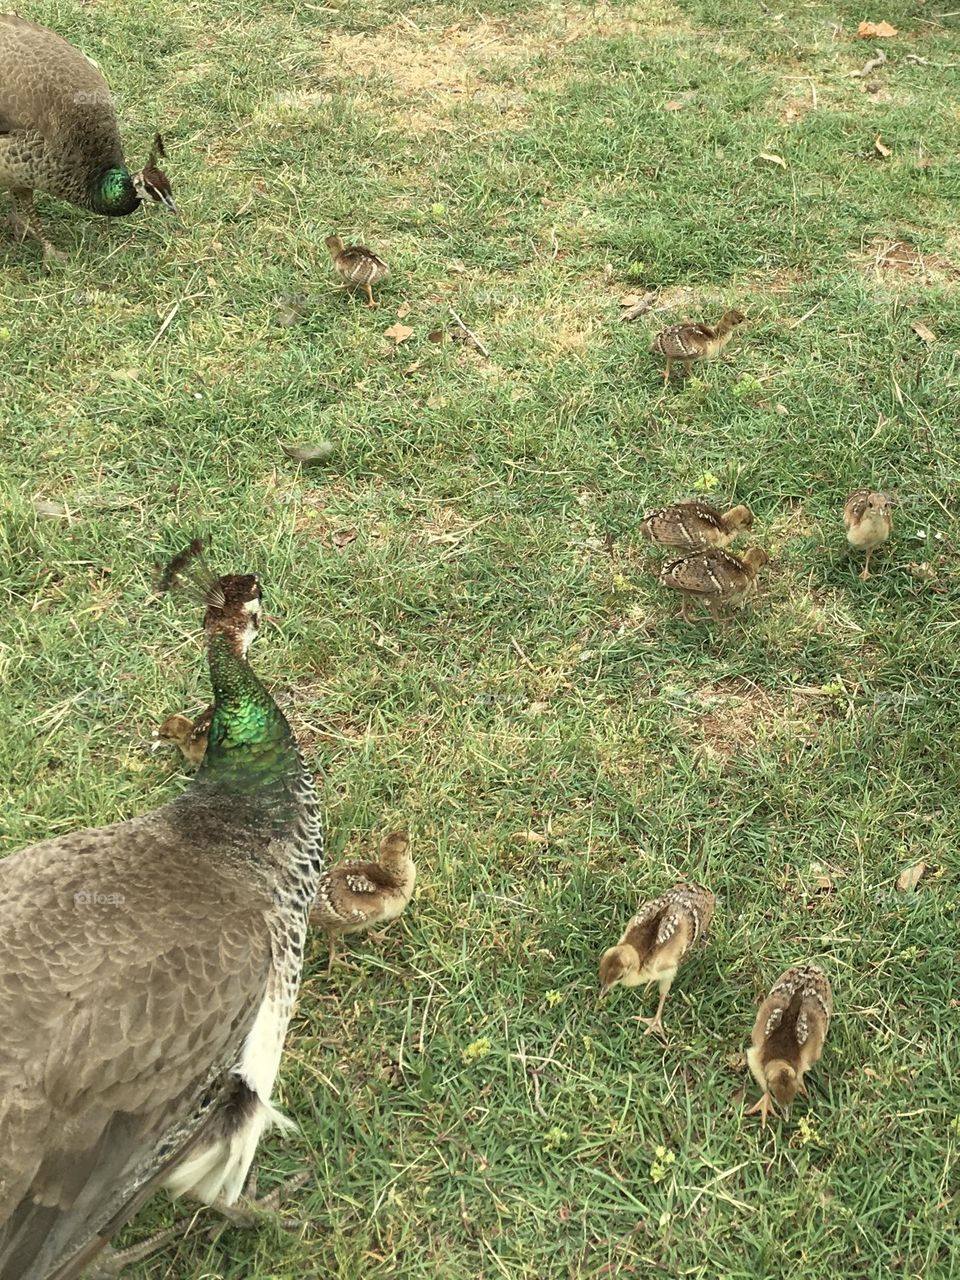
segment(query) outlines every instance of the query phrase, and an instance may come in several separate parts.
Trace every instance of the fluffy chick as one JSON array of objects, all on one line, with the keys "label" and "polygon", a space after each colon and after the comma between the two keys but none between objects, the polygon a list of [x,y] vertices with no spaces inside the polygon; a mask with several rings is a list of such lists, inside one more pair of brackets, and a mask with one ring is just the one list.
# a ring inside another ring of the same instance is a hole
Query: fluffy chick
[{"label": "fluffy chick", "polygon": [[695,598],[706,602],[715,621],[725,621],[724,608],[738,608],[747,597],[756,590],[759,570],[768,562],[767,552],[758,547],[751,547],[740,556],[719,548],[707,548],[691,552],[665,564],[660,573],[660,584],[683,594],[681,613],[685,621],[694,621],[689,612],[689,604]]},{"label": "fluffy chick", "polygon": [[340,236],[332,235],[327,237],[325,241],[336,271],[348,287],[364,289],[367,295],[369,308],[376,306],[371,287],[386,280],[390,274],[390,268],[384,260],[371,250],[362,246],[346,246]]},{"label": "fluffy chick", "polygon": [[870,579],[869,565],[872,552],[888,538],[892,529],[892,512],[890,499],[883,493],[863,488],[855,491],[848,496],[844,504],[843,517],[849,544],[855,548],[866,552],[865,565],[859,576],[863,580]]},{"label": "fluffy chick", "polygon": [[685,549],[707,546],[724,548],[735,539],[741,530],[749,530],[754,522],[750,507],[739,505],[723,513],[703,500],[686,500],[656,510],[647,515],[641,523],[640,532],[647,539],[661,546]]},{"label": "fluffy chick", "polygon": [[698,938],[705,937],[715,909],[715,895],[703,885],[679,883],[655,899],[645,904],[631,921],[617,945],[605,951],[600,962],[601,999],[618,983],[628,987],[658,983],[660,997],[655,1017],[639,1019],[647,1025],[646,1034],[663,1033],[662,1013],[669,990],[679,967]]},{"label": "fluffy chick", "polygon": [[168,716],[154,732],[156,745],[169,744],[177,747],[188,764],[195,768],[199,767],[205,755],[214,708],[212,704],[194,720],[185,715],[178,713]]},{"label": "fluffy chick", "polygon": [[328,973],[336,962],[335,941],[337,936],[391,922],[401,914],[411,899],[416,881],[416,871],[407,834],[392,831],[380,841],[378,860],[345,862],[331,868],[321,877],[310,916],[310,923],[327,933],[329,949]]},{"label": "fluffy chick", "polygon": [[704,324],[684,323],[671,326],[661,332],[652,340],[650,351],[665,357],[664,384],[669,380],[673,361],[680,361],[685,373],[689,374],[694,363],[711,360],[717,357],[729,341],[734,329],[747,318],[739,310],[727,310],[716,326]]},{"label": "fluffy chick", "polygon": [[820,1059],[832,1014],[833,1003],[831,986],[823,970],[814,963],[792,966],[779,977],[758,1011],[747,1056],[750,1071],[763,1093],[761,1099],[746,1114],[760,1113],[763,1128],[772,1109],[773,1098],[784,1111],[785,1118],[789,1119],[789,1107],[798,1093],[806,1094],[803,1074]]}]

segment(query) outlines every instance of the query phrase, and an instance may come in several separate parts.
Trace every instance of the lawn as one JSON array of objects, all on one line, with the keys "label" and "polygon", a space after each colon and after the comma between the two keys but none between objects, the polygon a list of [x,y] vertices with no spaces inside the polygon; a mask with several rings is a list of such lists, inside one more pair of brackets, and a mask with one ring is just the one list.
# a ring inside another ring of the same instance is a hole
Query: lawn
[{"label": "lawn", "polygon": [[[151,809],[186,784],[177,758],[149,752],[150,730],[169,712],[208,701],[195,608],[151,596],[152,564],[197,532],[210,536],[217,569],[262,571],[272,621],[253,655],[321,775],[331,856],[364,854],[392,824],[409,825],[421,869],[417,900],[382,945],[359,937],[332,978],[316,938],[281,1074],[281,1099],[303,1136],[273,1136],[260,1152],[261,1191],[304,1168],[316,1175],[293,1201],[303,1225],[207,1238],[208,1217],[131,1277],[451,1280],[639,1276],[872,1280],[956,1275],[960,1122],[960,982],[957,975],[960,560],[959,19],[929,3],[811,3],[782,10],[749,0],[624,3],[308,3],[28,0],[20,12],[53,26],[100,62],[116,93],[132,164],[162,128],[181,221],[151,212],[110,223],[43,199],[41,216],[70,263],[45,275],[37,250],[0,231],[0,365],[4,389],[0,646],[3,850]],[[692,493],[754,509],[752,537],[772,553],[756,603],[727,627],[682,624],[636,526],[647,508]],[[821,961],[834,983],[836,1014],[809,1099],[761,1133],[743,1057],[757,1003],[783,968],[801,958]],[[597,960],[642,900],[681,878],[703,879],[719,896],[711,941],[681,972],[666,1006],[667,1044],[640,1035],[656,997],[622,990],[598,1004]],[[722,361],[665,388],[647,346],[657,327],[686,318],[715,319],[729,305],[748,313]],[[844,495],[867,483],[896,494],[895,533],[863,584],[839,519]],[[323,240],[333,229],[382,251],[395,272],[375,312],[336,287]],[[282,445],[331,441],[331,461],[301,469]],[[130,1244],[174,1217],[162,1197],[122,1237]],[[654,291],[653,311],[625,324],[619,299]],[[897,875],[922,860],[929,869],[914,892],[896,892]],[[884,41],[856,39],[863,18],[899,28]],[[457,340],[452,308],[487,349]],[[888,61],[854,78],[880,46]]]}]

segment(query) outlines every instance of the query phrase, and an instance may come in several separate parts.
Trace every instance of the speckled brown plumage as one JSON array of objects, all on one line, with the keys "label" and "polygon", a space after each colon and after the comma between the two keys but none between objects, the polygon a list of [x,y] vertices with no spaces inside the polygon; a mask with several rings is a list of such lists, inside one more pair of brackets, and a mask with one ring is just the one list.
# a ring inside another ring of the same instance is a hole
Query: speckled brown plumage
[{"label": "speckled brown plumage", "polygon": [[662,355],[665,359],[664,383],[669,380],[673,362],[680,362],[685,373],[689,373],[693,363],[715,359],[727,344],[735,327],[742,323],[746,317],[738,310],[727,310],[716,326],[697,323],[682,323],[668,327],[654,337],[650,349],[652,353]]},{"label": "speckled brown plumage", "polygon": [[659,982],[660,999],[656,1015],[651,1019],[641,1019],[647,1026],[647,1033],[662,1032],[662,1011],[671,985],[678,969],[697,940],[705,936],[714,914],[716,902],[715,895],[706,887],[693,883],[681,883],[643,905],[624,931],[618,944],[604,952],[600,964],[601,998],[619,984],[629,987]]},{"label": "speckled brown plumage", "polygon": [[661,546],[689,549],[705,546],[725,547],[736,538],[742,530],[747,530],[752,526],[753,518],[750,508],[740,505],[723,513],[704,500],[695,499],[678,502],[651,512],[641,521],[640,530],[642,536]]},{"label": "speckled brown plumage", "polygon": [[345,862],[330,868],[320,877],[309,923],[325,931],[328,937],[331,968],[335,960],[334,940],[339,935],[388,923],[400,915],[411,899],[416,884],[416,870],[407,836],[401,832],[391,832],[380,841],[378,860]]},{"label": "speckled brown plumage", "polygon": [[363,246],[346,246],[340,236],[330,235],[325,241],[335,268],[341,278],[349,287],[362,289],[366,292],[369,306],[376,306],[371,287],[388,279],[390,274],[390,268],[384,260],[371,250]]},{"label": "speckled brown plumage", "polygon": [[41,241],[47,258],[60,256],[41,229],[33,204],[33,189],[39,189],[94,212],[115,216],[130,214],[145,198],[175,209],[167,177],[156,166],[156,159],[164,150],[158,135],[150,159],[139,174],[130,174],[125,165],[116,114],[107,81],[89,58],[53,32],[14,14],[0,14],[0,186],[10,193],[19,230]]},{"label": "speckled brown plumage", "polygon": [[190,788],[155,812],[104,828],[78,831],[24,849],[0,860],[0,1194],[0,1280],[75,1276],[158,1184],[209,1203],[238,1196],[263,1129],[277,1117],[270,1098],[299,976],[309,908],[320,872],[321,844],[316,798],[289,727],[245,660],[247,647],[257,630],[261,589],[253,574],[222,577],[205,623],[216,704],[208,753]]},{"label": "speckled brown plumage", "polygon": [[804,1074],[820,1058],[832,1015],[833,999],[831,987],[826,975],[817,964],[807,963],[789,968],[777,979],[757,1013],[747,1057],[750,1069],[757,1083],[764,1092],[762,1098],[747,1114],[760,1113],[763,1127],[772,1108],[771,1097],[789,1114],[789,1108],[797,1093],[805,1093]]},{"label": "speckled brown plumage", "polygon": [[843,517],[849,545],[866,552],[864,567],[859,576],[865,581],[872,576],[869,570],[870,559],[873,551],[889,537],[893,526],[891,501],[884,493],[862,487],[851,493],[844,502]]},{"label": "speckled brown plumage", "polygon": [[762,548],[753,547],[747,550],[740,556],[719,548],[708,548],[692,552],[664,564],[660,574],[660,581],[664,586],[683,593],[682,616],[688,621],[692,621],[688,611],[688,604],[691,599],[700,599],[706,602],[715,620],[724,620],[724,608],[736,607],[755,590],[759,571],[769,560]]}]

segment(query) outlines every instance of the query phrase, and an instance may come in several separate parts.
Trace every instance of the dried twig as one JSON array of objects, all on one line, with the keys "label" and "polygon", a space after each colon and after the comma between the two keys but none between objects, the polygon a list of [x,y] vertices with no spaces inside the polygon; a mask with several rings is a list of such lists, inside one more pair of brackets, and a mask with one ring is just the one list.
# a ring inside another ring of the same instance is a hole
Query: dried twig
[{"label": "dried twig", "polygon": [[875,52],[875,57],[870,59],[858,70],[850,73],[850,78],[864,78],[870,74],[875,70],[887,62],[887,58],[883,50],[878,48]]},{"label": "dried twig", "polygon": [[174,304],[167,314],[155,336],[146,349],[146,354],[150,353],[160,340],[175,317],[179,309],[179,302]]},{"label": "dried twig", "polygon": [[450,307],[450,315],[466,336],[466,337],[485,357],[490,358],[490,352],[471,329],[466,325],[462,319],[454,309]]}]

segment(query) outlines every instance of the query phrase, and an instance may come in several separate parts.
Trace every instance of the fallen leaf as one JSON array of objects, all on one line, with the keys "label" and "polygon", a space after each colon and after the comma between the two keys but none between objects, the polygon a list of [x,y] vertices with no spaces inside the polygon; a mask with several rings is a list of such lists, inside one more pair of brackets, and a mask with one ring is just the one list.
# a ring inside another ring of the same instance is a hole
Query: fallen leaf
[{"label": "fallen leaf", "polygon": [[398,345],[412,336],[414,332],[413,328],[406,326],[399,322],[393,325],[384,331],[384,336],[393,340]]},{"label": "fallen leaf", "polygon": [[398,320],[402,320],[410,313],[411,309],[410,305],[407,303],[402,303],[397,310],[397,316]]},{"label": "fallen leaf", "polygon": [[863,1073],[865,1077],[871,1080],[881,1079],[879,1073],[869,1066],[865,1066],[863,1069]]},{"label": "fallen leaf", "polygon": [[887,22],[874,23],[862,20],[857,29],[857,37],[863,39],[888,38],[895,37],[898,33],[897,29]]},{"label": "fallen leaf", "polygon": [[356,540],[358,533],[357,528],[347,528],[335,531],[332,535],[332,540],[334,545],[338,550],[342,549]]},{"label": "fallen leaf", "polygon": [[423,363],[422,359],[411,363],[402,370],[403,375],[407,376],[412,374],[422,367]]},{"label": "fallen leaf", "polygon": [[896,889],[901,892],[909,892],[916,887],[927,869],[927,865],[922,861],[902,871],[896,882]]},{"label": "fallen leaf", "polygon": [[765,161],[779,166],[786,170],[788,166],[785,160],[780,156],[774,153],[759,153],[759,158]]},{"label": "fallen leaf", "polygon": [[916,334],[926,343],[933,343],[937,341],[937,335],[922,322],[917,321],[912,323],[911,327]]},{"label": "fallen leaf", "polygon": [[777,403],[775,406],[775,412],[780,416],[789,416],[790,411],[786,406],[781,403]]},{"label": "fallen leaf", "polygon": [[545,845],[549,843],[548,837],[541,833],[530,830],[512,833],[511,839],[519,840],[527,843]]},{"label": "fallen leaf", "polygon": [[832,892],[834,889],[834,883],[826,868],[818,862],[811,862],[809,870],[811,884],[811,888],[816,892]]},{"label": "fallen leaf", "polygon": [[641,301],[641,295],[636,293],[628,293],[621,296],[618,300],[620,307],[632,307]]},{"label": "fallen leaf", "polygon": [[630,306],[622,310],[620,314],[621,321],[630,321],[647,313],[651,308],[657,296],[656,291],[649,291],[640,298],[635,305]]},{"label": "fallen leaf", "polygon": [[335,451],[335,447],[331,441],[321,441],[314,445],[281,445],[283,452],[291,459],[305,465],[313,463],[326,463],[331,459]]},{"label": "fallen leaf", "polygon": [[883,158],[888,158],[892,153],[891,149],[882,142],[880,135],[877,135],[874,142],[874,146],[879,155]]},{"label": "fallen leaf", "polygon": [[444,341],[447,335],[444,329],[438,329],[430,332],[427,336],[430,343],[439,343]]},{"label": "fallen leaf", "polygon": [[680,111],[683,107],[683,103],[676,100],[670,100],[664,103],[664,109],[670,111]]},{"label": "fallen leaf", "polygon": [[41,518],[52,519],[58,519],[67,518],[69,515],[67,508],[58,503],[44,499],[35,499],[33,504],[36,515]]}]

